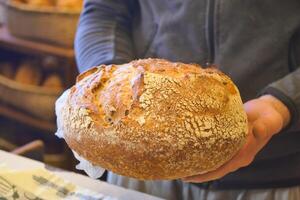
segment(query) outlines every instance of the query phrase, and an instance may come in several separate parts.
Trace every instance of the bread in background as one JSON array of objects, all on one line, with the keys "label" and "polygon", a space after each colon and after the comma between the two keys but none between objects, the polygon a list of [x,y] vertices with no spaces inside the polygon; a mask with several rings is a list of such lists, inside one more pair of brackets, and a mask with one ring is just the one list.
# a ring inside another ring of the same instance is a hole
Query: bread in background
[{"label": "bread in background", "polygon": [[39,6],[54,6],[55,4],[56,3],[52,0],[26,0],[28,5]]},{"label": "bread in background", "polygon": [[8,78],[13,79],[14,77],[15,72],[13,64],[6,62],[2,63],[0,65],[0,74]]},{"label": "bread in background", "polygon": [[42,77],[42,73],[40,69],[31,62],[26,62],[21,63],[18,68],[16,72],[15,79],[15,81],[19,82],[23,84],[35,85],[39,85],[41,81]]},{"label": "bread in background", "polygon": [[56,6],[59,8],[65,8],[75,10],[80,10],[82,8],[83,4],[83,0],[57,0],[57,2]]},{"label": "bread in background", "polygon": [[61,78],[58,74],[54,73],[50,75],[46,77],[46,78],[42,84],[43,87],[53,88],[57,89],[61,89],[62,91],[63,87],[63,82]]},{"label": "bread in background", "polygon": [[13,0],[16,2],[22,3],[33,6],[38,7],[49,7],[65,9],[71,10],[75,10],[77,11],[82,9],[83,5],[83,0]]}]

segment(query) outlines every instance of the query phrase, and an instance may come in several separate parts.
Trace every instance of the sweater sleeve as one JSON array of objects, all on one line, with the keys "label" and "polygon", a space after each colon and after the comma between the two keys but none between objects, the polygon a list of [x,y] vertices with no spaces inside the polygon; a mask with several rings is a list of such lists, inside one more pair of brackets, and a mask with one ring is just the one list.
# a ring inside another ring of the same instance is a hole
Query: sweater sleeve
[{"label": "sweater sleeve", "polygon": [[132,9],[134,6],[134,1],[128,0],[85,0],[84,7],[79,22],[75,40],[75,50],[77,63],[80,73],[94,66],[102,64],[118,64],[123,62],[127,62],[133,59],[133,51],[131,35]]},{"label": "sweater sleeve", "polygon": [[281,79],[274,82],[269,85],[264,89],[262,93],[267,94],[265,93],[270,94],[274,96],[283,102],[288,108],[291,114],[291,118],[290,127],[292,126],[299,125],[300,101],[300,68],[298,68],[298,69],[289,74]]}]

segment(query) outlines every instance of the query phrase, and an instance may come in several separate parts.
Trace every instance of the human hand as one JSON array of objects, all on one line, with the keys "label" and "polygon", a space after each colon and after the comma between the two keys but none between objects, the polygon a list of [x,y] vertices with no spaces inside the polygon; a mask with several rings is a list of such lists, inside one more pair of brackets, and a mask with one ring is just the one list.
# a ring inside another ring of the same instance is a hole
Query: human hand
[{"label": "human hand", "polygon": [[247,139],[245,144],[233,158],[229,161],[217,169],[213,171],[202,174],[189,177],[183,179],[183,181],[188,182],[194,182],[196,183],[205,182],[221,178],[227,174],[237,170],[242,167],[248,166],[253,160],[256,154],[266,145],[273,135],[277,133],[289,123],[290,119],[290,114],[288,108],[280,101],[274,97],[270,95],[265,95],[261,97],[244,103],[244,108],[246,112],[248,120],[248,125],[249,129]]}]

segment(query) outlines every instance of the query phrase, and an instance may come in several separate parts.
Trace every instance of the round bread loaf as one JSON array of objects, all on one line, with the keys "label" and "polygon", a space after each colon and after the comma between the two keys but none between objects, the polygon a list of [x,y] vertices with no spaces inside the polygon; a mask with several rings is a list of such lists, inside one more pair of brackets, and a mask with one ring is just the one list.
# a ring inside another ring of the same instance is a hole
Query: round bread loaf
[{"label": "round bread loaf", "polygon": [[203,69],[195,64],[175,63],[160,59],[146,59],[133,61],[127,64],[120,65],[98,66],[80,75],[77,79],[77,83],[71,89],[65,105],[62,110],[62,124],[67,144],[82,157],[94,164],[121,175],[142,179],[176,179],[210,171],[219,167],[234,156],[244,143],[247,135],[247,119],[237,87],[227,76],[215,69]]}]

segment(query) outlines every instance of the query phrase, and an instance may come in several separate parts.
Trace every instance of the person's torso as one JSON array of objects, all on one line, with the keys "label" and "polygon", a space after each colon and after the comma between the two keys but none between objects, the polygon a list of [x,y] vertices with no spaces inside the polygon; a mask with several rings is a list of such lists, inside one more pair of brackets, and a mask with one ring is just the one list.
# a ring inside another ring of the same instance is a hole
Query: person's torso
[{"label": "person's torso", "polygon": [[[177,61],[192,63],[197,63],[203,66],[214,64],[237,84],[244,101],[254,98],[266,85],[283,77],[300,66],[300,0],[294,0],[281,1],[277,0],[229,0],[225,1],[219,0],[141,0],[133,16],[133,41],[137,58],[157,57]],[[264,160],[288,156],[300,152],[300,134],[295,133],[289,134],[284,133],[276,135],[257,157],[256,163]]]},{"label": "person's torso", "polygon": [[[179,61],[191,63],[198,63],[204,66],[208,63],[213,63],[222,71],[231,77],[235,83],[239,86],[243,99],[247,100],[254,97],[263,87],[287,74],[293,69],[300,64],[300,1],[296,0],[281,1],[267,0],[244,1],[232,0],[228,1],[214,0],[203,0],[199,1],[187,0],[151,0],[151,1],[139,1],[140,12],[136,12],[135,20],[133,26],[133,38],[137,58],[157,57],[164,58],[174,61]],[[250,84],[253,83],[253,78],[255,78],[255,84]]]}]

